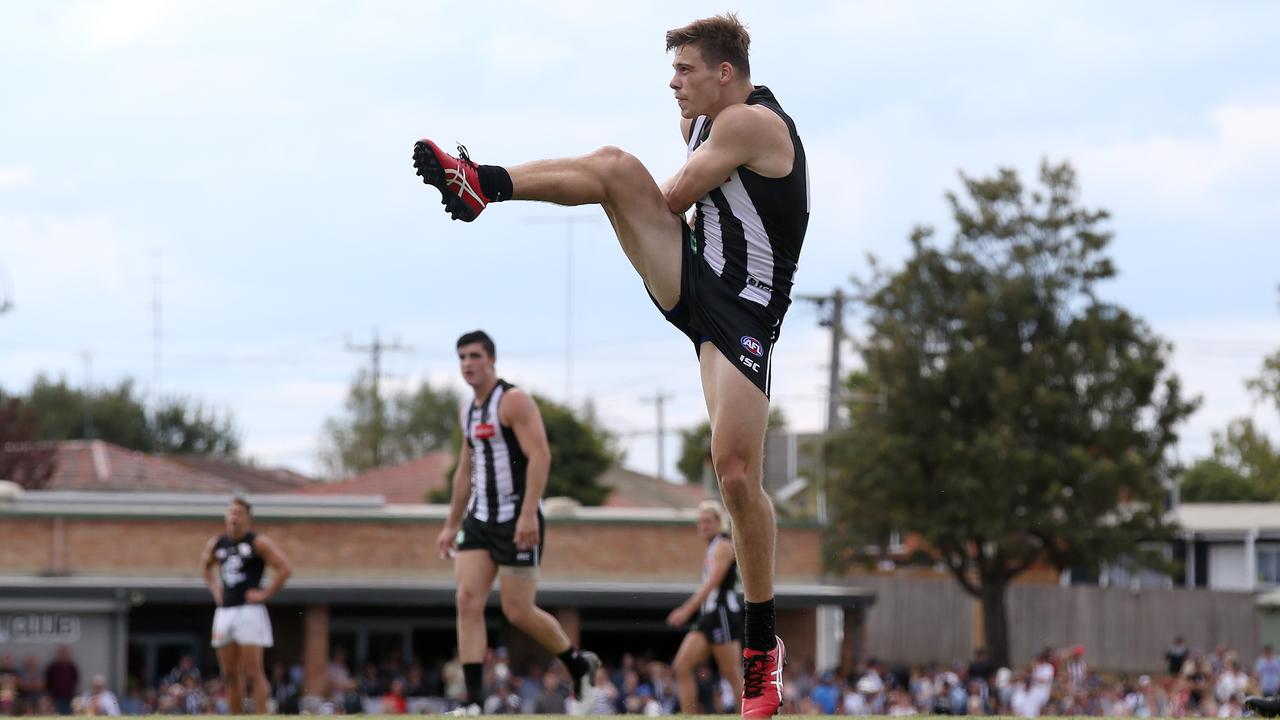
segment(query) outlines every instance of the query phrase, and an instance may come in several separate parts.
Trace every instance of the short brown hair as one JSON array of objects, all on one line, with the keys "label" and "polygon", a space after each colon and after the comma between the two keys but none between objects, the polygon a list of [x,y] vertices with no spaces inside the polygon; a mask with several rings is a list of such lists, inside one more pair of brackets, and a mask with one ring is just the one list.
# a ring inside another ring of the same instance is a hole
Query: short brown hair
[{"label": "short brown hair", "polygon": [[697,47],[708,66],[716,66],[726,61],[746,77],[750,77],[749,56],[750,38],[746,28],[732,12],[694,21],[683,27],[666,32],[666,51],[692,44]]},{"label": "short brown hair", "polygon": [[231,497],[231,503],[237,504],[243,507],[247,514],[252,515],[252,506],[245,496],[236,494]]},{"label": "short brown hair", "polygon": [[457,341],[456,346],[457,350],[466,345],[474,343],[480,343],[490,358],[496,359],[496,350],[495,345],[492,339],[487,333],[482,330],[476,330],[463,334]]}]

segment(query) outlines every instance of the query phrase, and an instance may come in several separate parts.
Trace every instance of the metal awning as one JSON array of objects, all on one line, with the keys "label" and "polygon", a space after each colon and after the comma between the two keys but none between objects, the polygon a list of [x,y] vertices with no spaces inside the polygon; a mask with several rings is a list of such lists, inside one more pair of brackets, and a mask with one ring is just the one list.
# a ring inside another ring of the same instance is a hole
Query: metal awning
[{"label": "metal awning", "polygon": [[[82,576],[0,576],[0,598],[25,599],[108,599],[138,606],[148,603],[188,604],[198,605],[210,603],[209,591],[201,580],[188,578],[157,578]],[[280,604],[375,605],[398,606],[453,606],[457,584],[451,580],[399,580],[370,578],[292,579],[273,602]],[[548,579],[539,581],[538,602],[551,606],[669,608],[680,604],[698,589],[695,583],[660,583],[629,581],[583,581]],[[875,603],[875,591],[850,585],[832,584],[778,584],[775,589],[776,606],[782,610],[823,606],[866,608]],[[497,604],[496,593],[490,596],[490,603]]]}]

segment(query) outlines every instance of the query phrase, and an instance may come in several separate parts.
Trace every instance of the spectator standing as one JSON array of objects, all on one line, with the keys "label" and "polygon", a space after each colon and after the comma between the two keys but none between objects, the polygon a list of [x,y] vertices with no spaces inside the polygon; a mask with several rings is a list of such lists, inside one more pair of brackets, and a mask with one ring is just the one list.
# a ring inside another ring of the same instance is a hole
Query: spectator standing
[{"label": "spectator standing", "polygon": [[990,689],[991,679],[996,670],[994,664],[990,662],[986,649],[983,647],[978,647],[973,654],[973,658],[969,664],[967,671],[967,679],[971,681],[974,680],[980,680],[986,689]]},{"label": "spectator standing", "polygon": [[832,673],[828,672],[823,674],[810,693],[810,697],[816,704],[823,714],[830,715],[836,714],[837,707],[840,703],[840,693]]},{"label": "spectator standing", "polygon": [[24,660],[23,667],[19,675],[18,688],[18,702],[22,714],[36,714],[38,701],[42,697],[45,686],[44,674],[40,669],[38,659],[33,655],[28,655]]},{"label": "spectator standing", "polygon": [[1249,676],[1241,670],[1235,653],[1228,653],[1225,658],[1223,671],[1219,675],[1215,687],[1215,697],[1220,705],[1224,705],[1238,695],[1242,696],[1248,690]]},{"label": "spectator standing", "polygon": [[1254,671],[1259,683],[1260,693],[1265,696],[1275,695],[1280,692],[1280,658],[1275,654],[1273,645],[1267,643],[1263,649],[1263,653],[1255,662]]},{"label": "spectator standing", "polygon": [[542,692],[534,699],[533,712],[537,714],[550,714],[561,715],[566,714],[566,694],[562,692],[559,680],[555,673],[548,671],[542,677]]},{"label": "spectator standing", "polygon": [[1178,635],[1174,638],[1173,642],[1166,651],[1165,656],[1167,671],[1170,676],[1177,676],[1182,672],[1183,666],[1189,655],[1189,649],[1184,640],[1183,636]]},{"label": "spectator standing", "polygon": [[350,670],[347,664],[345,649],[340,646],[335,649],[327,666],[327,678],[330,696],[335,699],[344,694],[346,686],[351,678]]},{"label": "spectator standing", "polygon": [[49,663],[45,670],[44,681],[44,688],[51,698],[55,711],[61,715],[69,715],[72,711],[72,700],[76,696],[79,683],[79,672],[78,668],[72,659],[70,647],[66,645],[61,645],[58,650],[55,659]]},{"label": "spectator standing", "polygon": [[187,676],[193,676],[197,683],[202,682],[202,677],[199,669],[195,664],[194,659],[191,655],[187,654],[181,657],[177,665],[169,672],[164,681],[165,685],[180,684],[185,684],[185,680]]},{"label": "spectator standing", "polygon": [[1087,664],[1085,660],[1085,649],[1083,645],[1075,645],[1065,664],[1065,684],[1068,691],[1073,693],[1084,690],[1088,671]]}]

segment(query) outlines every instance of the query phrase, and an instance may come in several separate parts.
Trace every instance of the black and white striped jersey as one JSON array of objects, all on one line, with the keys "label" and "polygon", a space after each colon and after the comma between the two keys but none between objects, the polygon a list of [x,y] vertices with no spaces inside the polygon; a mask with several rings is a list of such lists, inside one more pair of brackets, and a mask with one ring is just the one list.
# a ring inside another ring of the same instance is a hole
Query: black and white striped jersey
[{"label": "black and white striped jersey", "polygon": [[[742,608],[738,595],[738,576],[736,557],[727,570],[716,590],[709,594],[705,600],[701,610],[703,614],[715,612],[721,607],[732,613],[740,612]],[[705,552],[702,578],[705,583],[715,565],[715,553],[720,542],[732,542],[728,534],[718,534],[709,542]]]},{"label": "black and white striped jersey", "polygon": [[479,522],[502,523],[513,520],[519,513],[526,486],[527,459],[512,428],[502,425],[499,418],[499,408],[503,395],[515,386],[500,379],[487,398],[474,400],[462,410],[462,424],[471,459],[471,493],[467,512]]},{"label": "black and white striped jersey", "polygon": [[[756,86],[746,101],[747,105],[763,105],[778,114],[787,125],[794,148],[794,162],[790,174],[780,178],[767,178],[740,165],[723,183],[697,201],[694,231],[706,263],[744,299],[765,307],[774,318],[782,318],[791,302],[790,294],[809,217],[809,192],[806,156],[793,121],[781,108],[771,91],[766,86]],[[691,126],[688,152],[691,156],[710,134],[713,121],[707,116],[699,116]]]}]

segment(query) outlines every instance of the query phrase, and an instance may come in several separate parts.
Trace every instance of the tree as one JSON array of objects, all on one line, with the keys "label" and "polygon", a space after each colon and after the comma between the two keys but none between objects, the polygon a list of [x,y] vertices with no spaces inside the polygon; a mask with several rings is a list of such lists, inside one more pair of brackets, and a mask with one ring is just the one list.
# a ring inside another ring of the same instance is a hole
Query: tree
[{"label": "tree", "polygon": [[136,392],[134,382],[127,378],[114,387],[90,391],[69,386],[64,378],[54,382],[41,375],[37,377],[25,399],[35,415],[34,438],[45,441],[99,439],[141,452],[172,454],[195,454],[234,458],[239,452],[239,438],[230,414],[223,417],[190,398],[174,396],[161,399],[152,413],[148,412],[144,399]]},{"label": "tree", "polygon": [[[568,407],[534,394],[546,430],[552,461],[544,497],[569,497],[587,506],[602,505],[612,490],[598,482],[604,472],[621,460],[622,454],[616,447],[616,438],[596,422],[593,408],[589,403],[581,417]],[[459,462],[456,458],[447,475],[450,480],[444,487],[428,492],[427,502],[449,503],[452,491],[452,478]],[[454,434],[453,447],[461,447],[462,433],[459,427]]]},{"label": "tree", "polygon": [[1280,452],[1248,417],[1231,421],[1225,433],[1215,433],[1213,455],[1196,462],[1181,478],[1181,500],[1188,502],[1269,502],[1280,501]]},{"label": "tree", "polygon": [[165,454],[190,454],[227,458],[237,458],[240,446],[238,434],[229,415],[221,418],[213,411],[190,399],[178,397],[162,399],[150,422],[154,452]]},{"label": "tree", "polygon": [[[679,430],[681,441],[681,450],[676,467],[688,484],[697,484],[702,482],[704,467],[710,453],[711,429],[709,421],[703,421],[696,426]],[[768,429],[784,429],[787,424],[786,417],[780,407],[771,407],[767,423]]]},{"label": "tree", "polygon": [[38,490],[46,486],[56,468],[56,449],[49,443],[38,442],[36,434],[37,419],[33,407],[15,398],[0,398],[0,480],[8,480],[16,483],[28,490]]},{"label": "tree", "polygon": [[[1193,502],[1249,502],[1280,501],[1280,451],[1250,418],[1238,418],[1230,423],[1224,433],[1215,433],[1212,455],[1195,463],[1181,479],[1181,495],[1183,500]],[[1262,370],[1259,375],[1246,381],[1246,387],[1258,400],[1269,401],[1280,411],[1280,350],[1264,359]]]},{"label": "tree", "polygon": [[534,398],[538,405],[546,429],[552,460],[545,497],[560,496],[570,497],[587,506],[602,505],[612,490],[599,482],[601,475],[622,458],[616,447],[615,437],[596,423],[579,418],[571,408],[535,394]]},{"label": "tree", "polygon": [[1116,273],[1104,251],[1113,236],[1103,226],[1107,212],[1080,208],[1074,170],[1069,165],[1043,163],[1038,177],[1043,188],[1027,192],[1012,169],[982,180],[961,175],[966,196],[947,195],[958,231],[947,248],[932,240],[932,230],[918,226],[911,235],[911,254],[900,271],[889,273],[873,261],[871,278],[859,283],[870,326],[860,350],[866,371],[849,379],[853,395],[885,393],[885,406],[848,402],[851,424],[831,447],[833,518],[831,540],[841,567],[858,559],[863,549],[893,529],[920,537],[966,591],[981,600],[987,648],[996,664],[1009,663],[1006,589],[1012,580],[1038,562],[1065,567],[1097,567],[1105,561],[1159,562],[1141,543],[1167,538],[1163,482],[1171,470],[1167,450],[1176,439],[1174,429],[1197,405],[1183,398],[1179,380],[1167,370],[1170,347],[1129,311],[1098,298],[1095,285]]},{"label": "tree", "polygon": [[349,388],[344,417],[328,419],[324,425],[324,443],[320,459],[331,475],[335,477],[363,472],[377,467],[404,462],[434,450],[454,447],[452,441],[459,422],[460,396],[450,388],[436,389],[424,380],[413,393],[395,393],[387,401],[375,393],[371,376],[362,370]]}]

